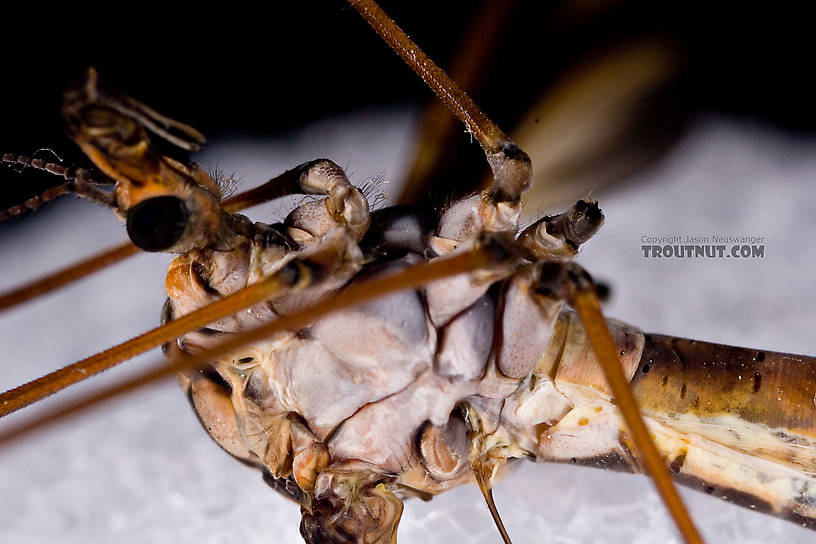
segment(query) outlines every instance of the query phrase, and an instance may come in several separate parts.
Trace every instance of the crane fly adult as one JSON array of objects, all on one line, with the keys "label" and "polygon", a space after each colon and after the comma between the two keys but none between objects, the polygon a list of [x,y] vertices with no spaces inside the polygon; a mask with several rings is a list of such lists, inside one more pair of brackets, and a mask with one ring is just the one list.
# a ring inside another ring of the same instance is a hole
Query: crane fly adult
[{"label": "crane fly adult", "polygon": [[[645,371],[644,374],[646,373]],[[638,248],[639,250],[639,247]]]}]

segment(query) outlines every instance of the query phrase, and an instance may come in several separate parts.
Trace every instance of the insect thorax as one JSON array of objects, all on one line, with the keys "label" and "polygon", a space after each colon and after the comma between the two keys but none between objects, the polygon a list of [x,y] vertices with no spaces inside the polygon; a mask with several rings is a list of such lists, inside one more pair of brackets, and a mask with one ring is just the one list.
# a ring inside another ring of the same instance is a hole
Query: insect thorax
[{"label": "insect thorax", "polygon": [[[555,298],[549,299],[534,293],[534,269],[527,265],[507,273],[488,270],[435,282],[420,290],[403,291],[322,318],[303,329],[284,332],[211,364],[208,370],[181,377],[204,427],[225,450],[241,459],[264,468],[286,495],[301,500],[333,493],[338,481],[355,480],[360,488],[387,481],[397,495],[431,495],[472,479],[471,462],[480,455],[503,459],[537,454],[539,435],[572,409],[570,397],[553,385],[566,339],[577,323]],[[328,288],[276,298],[180,338],[169,354],[204,350],[225,335],[258,326],[341,289],[345,284],[388,274],[472,243],[472,235],[488,224],[513,224],[515,209],[484,212],[485,204],[479,196],[456,203],[438,223],[409,208],[387,208],[373,213],[369,234],[354,248],[362,254],[361,265],[334,279]],[[173,317],[184,314],[272,273],[285,261],[286,249],[266,239],[249,241],[232,252],[196,251],[177,257],[170,266],[166,283]],[[622,347],[630,360],[637,362],[643,342],[632,328],[633,335]],[[590,357],[588,348],[572,358]],[[287,225],[276,226],[285,236]]]}]

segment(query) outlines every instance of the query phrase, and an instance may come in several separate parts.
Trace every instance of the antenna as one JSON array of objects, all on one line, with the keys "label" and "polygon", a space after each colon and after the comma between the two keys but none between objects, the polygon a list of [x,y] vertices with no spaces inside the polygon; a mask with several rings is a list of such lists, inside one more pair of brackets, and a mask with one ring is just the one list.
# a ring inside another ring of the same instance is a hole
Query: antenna
[{"label": "antenna", "polygon": [[115,181],[98,170],[66,166],[22,155],[4,154],[2,158],[2,162],[9,165],[19,165],[25,167],[31,167],[64,178],[65,182],[30,198],[23,203],[0,211],[0,222],[21,214],[38,209],[46,203],[66,194],[74,194],[97,202],[110,207],[116,208],[115,197],[113,193],[100,189],[99,186],[113,186]]}]

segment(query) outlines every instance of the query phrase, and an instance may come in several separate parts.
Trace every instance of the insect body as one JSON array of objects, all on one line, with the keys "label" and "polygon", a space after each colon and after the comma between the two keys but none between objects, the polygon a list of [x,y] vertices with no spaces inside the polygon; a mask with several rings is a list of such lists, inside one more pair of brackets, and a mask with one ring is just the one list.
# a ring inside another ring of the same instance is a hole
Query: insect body
[{"label": "insect body", "polygon": [[[117,408],[106,416],[101,412],[96,423],[81,423],[44,440],[53,446],[43,448],[38,441],[24,448],[9,461],[10,472],[32,480],[26,485],[34,501],[48,493],[57,504],[50,501],[43,506],[54,519],[53,525],[35,530],[32,520],[17,515],[8,522],[22,535],[28,530],[36,541],[60,527],[77,538],[98,532],[136,541],[137,519],[164,520],[167,526],[154,528],[159,533],[181,535],[217,534],[226,539],[223,527],[232,521],[242,528],[238,534],[257,534],[273,530],[294,540],[297,532],[290,518],[297,516],[296,508],[282,502],[256,481],[256,474],[233,463],[199,436],[197,428],[175,387],[167,386],[143,401]],[[562,489],[569,487],[567,497],[579,501],[586,516],[604,515],[605,509],[598,494],[598,486],[617,489],[615,499],[639,483],[634,477],[552,464],[546,467],[526,466],[508,476],[495,490],[500,504],[504,506],[504,517],[517,538],[525,538],[525,528],[517,529],[535,519],[547,520],[538,529],[567,535],[579,542],[606,541],[627,535],[627,520],[615,517],[599,537],[589,523],[576,527],[568,524],[575,511],[561,507]],[[474,535],[493,530],[488,521],[478,518],[465,527],[445,515],[445,509],[482,511],[474,488],[457,488],[426,504],[414,501],[407,505],[402,533],[405,540],[428,537],[423,523],[434,523],[447,535]],[[712,538],[722,542],[737,538],[729,535],[756,535],[757,542],[773,538],[786,531],[789,539],[804,541],[810,535],[794,525],[734,508],[705,496],[691,495],[706,506],[692,510],[713,528]],[[57,235],[84,239],[116,227],[103,210],[78,208],[71,211],[85,214],[86,218],[74,227],[49,226],[42,236],[33,236],[27,253],[20,253],[19,259],[34,259],[46,249],[38,245]],[[97,326],[106,335],[98,340],[100,348],[151,322],[161,299],[159,294],[150,301],[142,295],[131,298],[126,315],[132,315],[135,307],[141,307],[145,322],[123,322],[117,332],[105,328],[107,319],[97,311],[82,316],[81,321],[103,318]],[[158,290],[161,280],[161,259],[141,257],[128,266],[142,267],[124,285],[137,290],[137,280],[148,283],[143,289],[149,292]],[[660,329],[673,330],[690,325],[681,321],[683,308],[675,294],[668,294],[662,304],[653,301],[655,307],[675,307],[677,312],[664,312],[649,319],[668,320]],[[54,299],[18,314],[32,328],[47,317],[62,319],[68,310],[54,309]],[[626,213],[632,208],[657,208],[659,203],[637,197],[612,195],[606,208]],[[646,309],[646,302],[637,299],[640,292],[624,280],[615,283],[617,289],[635,298],[635,302],[618,308],[633,321],[638,317],[634,312]],[[98,512],[100,501],[110,508],[103,513],[71,512],[73,489],[83,487],[83,494]],[[30,369],[30,377],[42,373],[53,360],[54,354],[35,343],[26,350],[33,365],[41,351],[43,369]],[[628,503],[620,509],[641,519],[653,519],[655,505],[647,501]],[[627,237],[620,235],[615,213],[608,213],[611,226],[598,235],[610,234],[619,247],[626,247]],[[604,254],[606,262],[628,267],[656,266],[637,260],[637,246],[623,262]],[[689,294],[698,283],[700,262],[686,268]],[[532,501],[545,497],[544,501],[560,506],[544,510],[517,502],[520,496]],[[265,513],[258,515],[227,497],[243,496]],[[77,358],[88,351],[88,340],[77,338],[75,352],[65,357]],[[650,491],[648,486],[643,485],[623,494],[632,501]],[[52,462],[51,449],[60,449],[71,462],[57,465]],[[109,439],[95,444],[93,454],[82,444],[104,433]],[[679,329],[683,334],[705,336],[703,324],[692,323],[701,329]],[[210,515],[193,516],[186,513],[188,508],[211,511]],[[740,519],[739,528],[727,528],[722,519]],[[651,535],[660,535],[662,529],[653,520],[648,526]],[[670,191],[684,192],[690,186],[667,183]],[[703,132],[699,146],[709,148],[713,140]],[[141,473],[153,483],[147,488],[132,473]],[[754,334],[763,334],[764,327],[748,323]],[[116,239],[111,237],[96,240],[104,248]],[[69,523],[72,516],[84,521],[79,529]],[[360,171],[378,172],[379,163],[372,163],[369,171],[358,165]],[[180,459],[179,452],[195,450],[197,454]],[[101,289],[108,300],[117,287]],[[141,440],[137,437],[144,437],[151,448],[138,449]],[[41,477],[63,484],[36,484]],[[752,278],[763,271],[756,266],[748,269]],[[273,165],[259,169],[261,173],[285,167]],[[95,296],[80,285],[80,296]],[[9,377],[9,385],[23,381],[22,377]],[[26,318],[39,309],[49,314]],[[738,344],[739,338],[731,334],[726,340]],[[762,340],[759,344],[774,348],[772,341]],[[159,500],[162,508],[144,506]],[[656,229],[666,221],[647,223]],[[797,312],[796,301],[792,296],[789,305]],[[6,340],[3,345],[14,346],[19,344]],[[55,297],[70,296],[72,289]],[[806,351],[807,345],[798,345],[797,350]],[[10,333],[18,335],[20,330],[15,326]],[[594,252],[588,250],[585,258],[591,258]],[[77,327],[71,336],[81,336]],[[24,467],[35,466],[30,474]],[[706,184],[691,186],[702,190]],[[529,534],[531,541],[541,535]],[[119,499],[112,503],[110,493]],[[706,223],[712,230],[719,226]],[[63,325],[71,332],[71,323]],[[135,431],[137,439],[128,439]],[[4,511],[21,513],[13,508]]]},{"label": "insect body", "polygon": [[[188,264],[187,267],[189,271],[188,277],[189,276],[194,280],[199,283],[199,287],[204,289],[204,294],[206,294],[206,290],[207,286],[206,283],[207,277],[195,277],[196,274],[201,275],[199,271],[198,273],[192,264]],[[253,368],[252,364],[256,361],[245,361],[241,362],[239,358],[238,362],[238,366],[243,365],[244,367],[243,372],[249,372]],[[503,370],[506,375],[512,376],[513,370],[509,367],[505,367]],[[216,382],[218,380],[212,379],[208,376],[206,376],[203,378],[210,381],[204,383]],[[306,481],[301,489],[304,490],[303,487],[307,488],[307,492],[310,485],[308,481]],[[637,346],[633,346],[629,348],[629,351],[637,351]],[[246,383],[240,383],[245,387],[251,384],[251,380]],[[177,243],[180,238],[178,238],[171,241],[171,243]],[[228,384],[232,387],[233,391],[235,388],[234,384]],[[224,437],[222,435],[222,445],[225,445],[224,441]],[[440,318],[440,321],[447,323],[445,319]],[[232,453],[241,453],[240,451],[236,450]],[[183,299],[183,295],[176,298],[178,299]],[[310,451],[308,446],[304,451]],[[192,384],[193,389],[195,389],[195,383]],[[303,224],[299,223],[294,224],[303,226]],[[212,269],[210,269],[209,274],[212,274]],[[199,405],[199,409],[201,412],[201,405]],[[427,463],[428,459],[426,456],[425,460]],[[308,338],[305,338],[301,340],[308,340]],[[633,332],[633,336],[637,335]],[[206,333],[198,333],[202,334],[206,335]],[[319,454],[317,457],[319,462]],[[359,457],[362,455],[358,455],[355,457]],[[186,290],[185,293],[189,294]],[[289,226],[292,226],[291,222]],[[305,230],[304,228],[299,230]],[[234,363],[231,360],[230,363]],[[201,280],[205,280],[202,282]],[[192,274],[192,276],[189,275]],[[209,286],[212,287],[212,285]],[[317,426],[317,424],[314,425]]]}]

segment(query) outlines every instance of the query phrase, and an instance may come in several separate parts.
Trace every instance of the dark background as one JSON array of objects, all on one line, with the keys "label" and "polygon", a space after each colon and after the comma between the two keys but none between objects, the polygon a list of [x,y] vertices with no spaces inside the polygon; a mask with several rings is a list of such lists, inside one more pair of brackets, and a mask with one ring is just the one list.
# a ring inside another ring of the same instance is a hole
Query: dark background
[{"label": "dark background", "polygon": [[[87,164],[63,134],[59,110],[61,90],[92,64],[109,83],[172,117],[189,123],[210,136],[225,132],[276,133],[323,116],[372,104],[430,100],[430,93],[342,0],[318,0],[298,3],[274,3],[266,9],[223,3],[214,8],[140,4],[107,4],[105,8],[52,9],[39,4],[29,8],[7,7],[3,17],[0,152],[31,154],[40,148],[52,148],[71,163]],[[720,111],[772,123],[789,130],[807,134],[816,129],[814,101],[812,15],[795,4],[776,3],[760,7],[732,4],[621,1],[597,2],[514,2],[499,45],[485,61],[486,82],[475,94],[481,107],[506,128],[562,73],[587,55],[638,35],[659,35],[673,41],[682,53],[685,68],[671,86],[652,122],[679,130],[683,120],[698,111]],[[482,2],[416,0],[411,2],[384,0],[381,4],[436,61],[445,66],[457,52],[457,42]],[[21,174],[4,167],[0,171],[0,207],[6,208],[55,183],[54,179],[26,171]],[[468,153],[479,155],[473,145]]]}]

